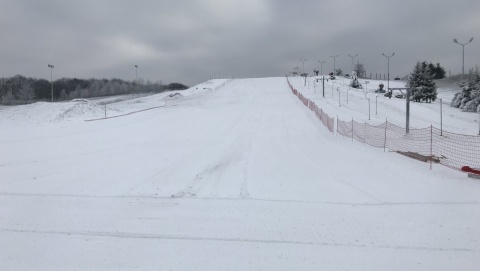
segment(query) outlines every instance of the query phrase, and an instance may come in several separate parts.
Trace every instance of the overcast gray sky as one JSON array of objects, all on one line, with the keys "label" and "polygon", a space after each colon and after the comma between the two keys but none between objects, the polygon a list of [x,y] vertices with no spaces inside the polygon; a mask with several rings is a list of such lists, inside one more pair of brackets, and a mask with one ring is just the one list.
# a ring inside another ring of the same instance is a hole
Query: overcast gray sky
[{"label": "overcast gray sky", "polygon": [[396,53],[390,60],[390,76],[403,76],[411,72],[416,62],[422,60],[440,64],[453,74],[462,73],[462,46],[453,43],[453,37],[464,43],[474,36],[473,42],[465,46],[465,70],[480,64],[480,0],[297,0],[135,0],[1,0],[0,33],[0,78],[20,74],[30,77],[50,79],[49,63],[54,65],[54,79],[64,77],[91,78],[119,78],[132,81],[135,77],[135,65],[139,65],[138,76],[150,81],[177,82],[193,85],[207,80],[212,76],[258,77],[283,76],[297,66],[302,67],[301,59],[306,58],[305,71],[311,74],[314,68],[320,69],[320,60],[326,61],[323,65],[324,72],[333,70],[333,58],[329,55],[338,55],[335,66],[346,72],[351,72],[352,60],[347,54],[359,56],[353,60],[363,63],[368,73],[387,73],[387,59],[381,55]]}]

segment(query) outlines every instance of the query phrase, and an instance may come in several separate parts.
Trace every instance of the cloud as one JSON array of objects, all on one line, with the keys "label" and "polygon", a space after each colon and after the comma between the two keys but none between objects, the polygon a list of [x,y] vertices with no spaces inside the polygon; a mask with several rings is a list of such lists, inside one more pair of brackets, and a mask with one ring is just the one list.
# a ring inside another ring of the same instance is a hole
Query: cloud
[{"label": "cloud", "polygon": [[61,0],[8,0],[2,6],[4,13],[0,19],[2,41],[0,45],[0,76],[4,77],[19,74],[36,77],[49,77],[47,63],[55,63],[57,77],[117,77],[131,80],[134,65],[139,65],[139,75],[152,81],[162,80],[166,82],[176,81],[192,84],[207,80],[212,74],[242,77],[281,76],[300,64],[300,58],[306,58],[305,68],[311,73],[314,68],[320,69],[319,60],[325,60],[324,69],[333,69],[332,54],[340,54],[335,65],[347,71],[351,68],[351,59],[348,54],[359,54],[357,59],[364,64],[368,72],[386,72],[386,60],[381,54],[396,54],[391,60],[391,73],[400,76],[409,73],[418,60],[438,62],[453,73],[461,72],[461,48],[452,39],[467,40],[474,35],[475,40],[466,50],[465,66],[470,67],[480,64],[480,52],[475,44],[480,41],[480,22],[477,15],[480,5],[477,0],[446,1],[427,1],[329,0],[316,1],[232,0],[186,0],[182,1],[150,0],[135,1],[121,0],[83,1]]}]

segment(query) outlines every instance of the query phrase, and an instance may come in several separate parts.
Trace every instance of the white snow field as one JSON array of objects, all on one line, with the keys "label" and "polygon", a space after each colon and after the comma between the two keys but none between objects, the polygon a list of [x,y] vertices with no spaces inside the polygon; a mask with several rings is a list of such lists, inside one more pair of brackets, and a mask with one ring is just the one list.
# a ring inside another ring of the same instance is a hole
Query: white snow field
[{"label": "white snow field", "polygon": [[[94,121],[85,120],[103,118],[105,108],[88,101],[61,103],[42,103],[0,109],[0,270],[343,270],[478,270],[480,263],[480,182],[462,173],[436,164],[431,171],[427,164],[393,153],[370,147],[330,133],[316,117],[291,91],[285,78],[260,78],[256,79],[212,80],[170,97],[165,93],[107,105],[107,116],[124,116]],[[362,91],[350,90],[350,104],[339,107],[334,95],[325,99],[297,79],[291,78],[292,83],[331,115],[363,121],[368,117]],[[476,134],[476,116],[445,106],[444,128],[450,131]],[[371,122],[391,119],[401,125],[404,100],[380,98],[379,114]],[[419,113],[412,120],[412,126],[423,127],[437,121],[433,115],[439,103],[412,106]]]}]

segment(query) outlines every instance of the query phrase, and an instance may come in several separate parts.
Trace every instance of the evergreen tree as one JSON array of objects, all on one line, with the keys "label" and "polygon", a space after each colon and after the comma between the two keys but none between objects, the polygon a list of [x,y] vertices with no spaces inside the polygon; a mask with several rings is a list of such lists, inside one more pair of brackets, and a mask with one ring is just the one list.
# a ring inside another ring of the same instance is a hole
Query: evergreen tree
[{"label": "evergreen tree", "polygon": [[429,65],[431,75],[433,76],[433,79],[440,79],[445,78],[446,72],[444,68],[439,65],[441,64],[438,63],[435,65],[431,63]]},{"label": "evergreen tree", "polygon": [[414,101],[418,102],[425,101],[429,103],[436,100],[437,96],[437,89],[434,81],[428,64],[424,61],[425,62],[417,62],[412,73],[411,74],[409,80],[409,86],[411,90],[411,94]]},{"label": "evergreen tree", "polygon": [[463,77],[459,84],[462,88],[461,92],[456,93],[451,103],[451,106],[462,109],[465,111],[474,112],[480,112],[480,71],[478,67],[476,67],[475,70],[471,70],[467,76]]}]

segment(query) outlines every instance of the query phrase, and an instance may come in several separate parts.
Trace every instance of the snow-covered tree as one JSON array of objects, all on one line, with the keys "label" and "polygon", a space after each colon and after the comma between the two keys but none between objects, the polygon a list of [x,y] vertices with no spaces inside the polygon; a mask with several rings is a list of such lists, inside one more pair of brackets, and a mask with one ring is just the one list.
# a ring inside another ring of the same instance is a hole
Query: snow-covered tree
[{"label": "snow-covered tree", "polygon": [[459,84],[462,88],[461,92],[456,93],[450,105],[453,107],[459,108],[465,111],[474,112],[480,112],[480,71],[477,65],[476,70],[471,70],[467,76],[463,77]]},{"label": "snow-covered tree", "polygon": [[430,69],[426,62],[417,62],[409,78],[409,86],[411,90],[411,94],[414,101],[418,102],[425,101],[429,103],[436,100],[437,96],[437,89],[432,77]]},{"label": "snow-covered tree", "polygon": [[361,63],[357,62],[357,64],[355,64],[354,70],[356,73],[358,77],[362,77],[365,76],[366,71],[364,65]]},{"label": "snow-covered tree", "polygon": [[14,94],[13,96],[12,90],[8,90],[5,95],[1,96],[2,100],[1,99],[2,104],[7,105],[11,105],[15,99]]},{"label": "snow-covered tree", "polygon": [[17,92],[18,99],[26,103],[27,103],[35,98],[35,92],[33,88],[29,82],[25,81],[24,80],[21,84],[21,85]]}]

